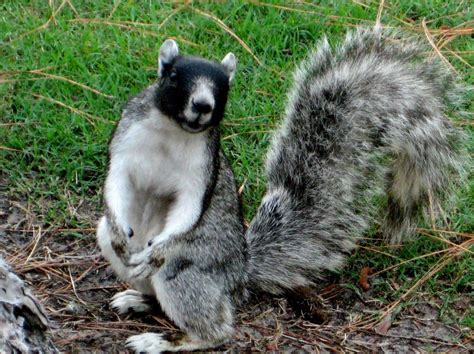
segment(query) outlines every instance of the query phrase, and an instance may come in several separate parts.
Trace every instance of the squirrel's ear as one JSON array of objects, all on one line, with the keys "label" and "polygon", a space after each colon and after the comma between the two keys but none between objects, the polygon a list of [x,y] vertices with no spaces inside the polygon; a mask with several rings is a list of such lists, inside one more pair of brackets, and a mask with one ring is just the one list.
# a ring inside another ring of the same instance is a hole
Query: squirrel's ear
[{"label": "squirrel's ear", "polygon": [[228,53],[221,62],[221,63],[224,67],[225,71],[229,78],[229,84],[233,79],[235,74],[237,62],[237,60],[234,54],[232,53]]},{"label": "squirrel's ear", "polygon": [[171,39],[167,39],[161,46],[159,51],[158,66],[158,74],[160,78],[163,74],[163,73],[169,66],[173,61],[179,53],[178,45],[175,41]]}]

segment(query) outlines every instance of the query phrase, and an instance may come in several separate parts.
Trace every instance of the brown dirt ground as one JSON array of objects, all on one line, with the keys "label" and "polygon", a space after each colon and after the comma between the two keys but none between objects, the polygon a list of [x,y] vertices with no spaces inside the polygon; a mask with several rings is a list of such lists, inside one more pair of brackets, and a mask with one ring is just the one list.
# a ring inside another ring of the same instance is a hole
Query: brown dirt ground
[{"label": "brown dirt ground", "polygon": [[[325,281],[310,294],[309,300],[262,297],[254,298],[238,315],[237,330],[232,342],[218,349],[219,351],[352,352],[474,352],[473,332],[441,322],[439,318],[441,299],[428,298],[416,304],[402,309],[393,320],[379,320],[379,315],[384,305],[375,299],[371,291],[360,291],[342,278]],[[97,248],[93,229],[74,230],[42,227],[33,214],[19,202],[0,200],[0,256],[4,257],[32,288],[49,313],[53,325],[52,336],[59,349],[65,352],[126,352],[124,341],[128,336],[146,331],[177,331],[172,323],[160,314],[143,316],[134,315],[120,316],[109,309],[109,299],[113,294],[126,288],[126,284],[118,282],[108,265],[100,256]],[[93,226],[97,217],[92,208],[84,205],[76,211]],[[456,311],[466,311],[472,304],[472,299],[461,297],[452,312],[456,317]]]}]

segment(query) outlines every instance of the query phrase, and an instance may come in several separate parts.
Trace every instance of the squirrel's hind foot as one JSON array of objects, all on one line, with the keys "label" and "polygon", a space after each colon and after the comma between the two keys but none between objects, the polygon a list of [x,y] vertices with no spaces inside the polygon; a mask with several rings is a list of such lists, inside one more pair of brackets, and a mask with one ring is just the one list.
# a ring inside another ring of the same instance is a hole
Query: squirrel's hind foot
[{"label": "squirrel's hind foot", "polygon": [[174,352],[179,351],[189,351],[212,348],[222,344],[219,343],[190,338],[188,335],[182,332],[176,333],[165,333],[161,334],[155,333],[146,333],[129,337],[126,342],[128,347],[138,353],[160,353],[166,351],[170,351]]},{"label": "squirrel's hind foot", "polygon": [[123,314],[129,312],[150,312],[152,308],[149,298],[144,295],[136,290],[129,289],[124,291],[117,293],[112,297],[111,306],[113,308],[120,314]]}]

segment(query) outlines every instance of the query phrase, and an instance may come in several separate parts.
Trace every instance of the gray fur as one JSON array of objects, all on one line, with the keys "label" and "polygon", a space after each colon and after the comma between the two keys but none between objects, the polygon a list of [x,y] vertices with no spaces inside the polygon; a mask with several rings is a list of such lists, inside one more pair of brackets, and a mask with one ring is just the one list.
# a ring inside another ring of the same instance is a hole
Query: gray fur
[{"label": "gray fur", "polygon": [[233,333],[235,307],[245,296],[244,292],[246,281],[246,247],[239,203],[232,172],[221,151],[215,158],[219,160],[218,174],[211,200],[200,221],[193,230],[174,239],[161,250],[165,256],[165,262],[153,277],[161,279],[162,288],[158,290],[157,298],[166,314],[185,332],[215,345],[229,339]]},{"label": "gray fur", "polygon": [[350,32],[342,45],[333,50],[324,38],[307,60],[302,63],[296,73],[283,124],[275,136],[267,158],[267,193],[247,233],[249,245],[249,276],[252,289],[259,289],[276,294],[302,286],[309,286],[323,271],[339,269],[359,237],[365,233],[380,213],[373,205],[373,197],[388,194],[388,207],[381,230],[389,241],[398,242],[412,234],[420,216],[427,213],[430,199],[435,209],[449,191],[461,168],[459,156],[460,135],[444,114],[451,98],[457,95],[453,77],[438,62],[425,59],[421,54],[425,47],[417,42],[405,42],[403,36],[375,29]]}]

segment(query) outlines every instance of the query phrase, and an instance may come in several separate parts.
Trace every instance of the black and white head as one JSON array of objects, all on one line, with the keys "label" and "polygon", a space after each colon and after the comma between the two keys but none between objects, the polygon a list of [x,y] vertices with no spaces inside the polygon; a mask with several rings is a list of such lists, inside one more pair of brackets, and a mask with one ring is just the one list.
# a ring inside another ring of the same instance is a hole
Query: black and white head
[{"label": "black and white head", "polygon": [[160,48],[158,63],[159,85],[157,97],[157,105],[161,112],[173,119],[185,130],[192,133],[202,132],[209,127],[218,125],[223,117],[230,84],[235,74],[237,60],[233,53],[228,53],[220,63],[207,60],[197,57],[179,55],[178,45],[175,41],[169,39],[164,42]]}]

